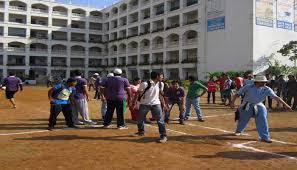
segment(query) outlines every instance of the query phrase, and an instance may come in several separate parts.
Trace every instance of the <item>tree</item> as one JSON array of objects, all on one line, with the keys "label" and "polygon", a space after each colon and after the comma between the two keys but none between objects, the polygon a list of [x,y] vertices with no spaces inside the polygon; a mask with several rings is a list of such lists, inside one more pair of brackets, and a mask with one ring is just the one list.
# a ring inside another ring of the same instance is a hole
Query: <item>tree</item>
[{"label": "tree", "polygon": [[290,41],[289,43],[284,45],[278,52],[282,54],[283,56],[287,56],[290,58],[288,59],[294,62],[294,66],[296,67],[297,55],[297,41]]}]

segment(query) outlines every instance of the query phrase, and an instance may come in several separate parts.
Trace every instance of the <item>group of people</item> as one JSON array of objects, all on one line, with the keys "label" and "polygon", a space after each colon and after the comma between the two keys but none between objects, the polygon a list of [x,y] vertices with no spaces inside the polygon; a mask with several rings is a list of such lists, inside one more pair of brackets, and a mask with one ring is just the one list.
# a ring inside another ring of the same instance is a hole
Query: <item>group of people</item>
[{"label": "group of people", "polygon": [[[200,99],[204,94],[208,93],[208,103],[210,103],[210,97],[213,96],[213,103],[215,103],[215,96],[217,85],[220,89],[222,104],[228,105],[234,108],[234,104],[237,98],[241,98],[241,104],[237,109],[236,113],[237,127],[235,133],[236,136],[241,135],[246,127],[249,120],[254,116],[257,128],[261,141],[271,143],[269,132],[267,116],[268,112],[263,102],[268,98],[269,107],[272,102],[270,100],[274,99],[285,108],[291,110],[296,108],[296,100],[295,102],[297,83],[294,76],[289,76],[289,80],[285,81],[281,75],[275,82],[268,74],[265,76],[248,74],[243,78],[238,74],[232,80],[228,75],[224,74],[216,80],[211,77],[206,86],[201,83],[191,76],[187,77],[190,82],[187,93],[178,80],[174,80],[168,85],[164,80],[164,74],[155,72],[151,72],[149,80],[143,81],[139,78],[135,78],[131,85],[127,78],[122,77],[122,70],[117,68],[113,72],[102,78],[96,72],[92,78],[91,85],[96,91],[94,99],[100,99],[102,102],[101,111],[103,123],[102,128],[110,128],[114,113],[116,110],[117,120],[117,128],[122,130],[127,128],[124,116],[127,108],[130,110],[132,120],[137,123],[138,131],[136,135],[141,136],[145,135],[145,124],[147,120],[147,113],[151,112],[152,119],[158,123],[160,137],[157,142],[164,143],[167,141],[166,126],[170,119],[170,113],[175,103],[179,109],[179,124],[184,125],[186,120],[191,117],[191,109],[193,105],[196,112],[198,121],[203,122],[205,121],[203,113],[200,107]],[[50,130],[54,129],[59,113],[62,112],[65,118],[66,124],[69,128],[77,128],[77,125],[93,125],[97,124],[89,118],[88,101],[90,100],[88,84],[91,84],[82,75],[81,71],[76,70],[71,78],[69,78],[66,82],[60,81],[54,83],[52,88],[48,92],[48,97],[50,101],[50,114],[48,128]],[[11,73],[4,81],[1,88],[5,89],[7,99],[9,99],[15,109],[16,105],[13,96],[19,90],[23,89],[21,80]],[[293,108],[290,106],[293,98],[294,100]],[[277,93],[273,92],[276,87]]]}]

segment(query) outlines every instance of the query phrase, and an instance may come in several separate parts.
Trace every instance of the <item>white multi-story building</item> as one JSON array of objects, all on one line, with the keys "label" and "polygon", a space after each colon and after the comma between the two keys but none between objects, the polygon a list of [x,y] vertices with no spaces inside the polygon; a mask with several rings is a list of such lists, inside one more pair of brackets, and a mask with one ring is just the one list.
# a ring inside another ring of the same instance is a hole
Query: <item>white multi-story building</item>
[{"label": "white multi-story building", "polygon": [[[204,79],[207,72],[217,71],[244,70],[260,70],[264,68],[263,59],[278,50],[284,43],[296,39],[297,33],[293,31],[297,18],[293,21],[286,21],[287,18],[280,20],[281,15],[278,7],[280,2],[290,2],[289,6],[293,9],[291,15],[297,14],[296,9],[294,10],[294,0],[161,0],[123,0],[104,9],[97,9],[67,4],[63,4],[48,0],[0,0],[0,74],[5,76],[12,71],[22,75],[28,75],[33,79],[41,81],[48,74],[70,77],[71,70],[80,69],[85,71],[85,77],[95,72],[110,71],[116,67],[122,68],[127,77],[131,79],[137,76],[146,79],[151,71],[161,71],[170,79],[184,79],[190,75]],[[291,22],[292,28],[282,27],[281,24],[286,25]]]}]

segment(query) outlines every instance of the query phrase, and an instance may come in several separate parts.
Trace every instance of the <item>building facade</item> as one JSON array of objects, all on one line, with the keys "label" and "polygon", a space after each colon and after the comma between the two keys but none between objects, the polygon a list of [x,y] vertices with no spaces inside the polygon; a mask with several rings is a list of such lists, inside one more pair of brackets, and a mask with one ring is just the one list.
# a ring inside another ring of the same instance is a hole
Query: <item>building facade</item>
[{"label": "building facade", "polygon": [[[275,16],[280,15],[277,6],[280,0],[153,0],[124,0],[103,9],[97,9],[42,0],[0,0],[0,75],[6,76],[8,72],[15,72],[19,75],[29,75],[30,79],[35,79],[42,82],[48,74],[55,76],[69,77],[72,70],[78,69],[83,70],[86,78],[95,72],[108,72],[116,68],[122,68],[126,76],[130,79],[137,77],[148,79],[150,71],[159,71],[164,73],[168,79],[184,79],[191,75],[203,80],[209,71],[226,71],[261,70],[266,66],[262,59],[272,54],[288,41],[296,39],[296,33],[294,29],[294,20],[292,29],[279,28],[281,24],[275,21]],[[267,8],[273,8],[272,13],[260,13],[264,10],[268,12]],[[272,15],[272,26],[266,18]],[[271,2],[272,6],[267,5],[266,1]],[[297,14],[296,8],[291,15]],[[290,6],[294,9],[294,0]]]}]

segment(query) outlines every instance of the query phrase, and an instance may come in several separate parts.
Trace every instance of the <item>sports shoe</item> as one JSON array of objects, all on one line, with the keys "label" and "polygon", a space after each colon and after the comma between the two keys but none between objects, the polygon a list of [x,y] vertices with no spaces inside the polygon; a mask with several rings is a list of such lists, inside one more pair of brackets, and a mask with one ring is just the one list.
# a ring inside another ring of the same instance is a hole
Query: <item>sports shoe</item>
[{"label": "sports shoe", "polygon": [[239,132],[235,132],[234,135],[235,136],[241,136],[243,134]]},{"label": "sports shoe", "polygon": [[189,117],[185,117],[184,119],[185,121],[189,119]]},{"label": "sports shoe", "polygon": [[167,141],[167,137],[165,136],[161,137],[156,141],[159,143],[166,143]]},{"label": "sports shoe", "polygon": [[165,123],[168,124],[169,124],[169,119],[165,119]]},{"label": "sports shoe", "polygon": [[92,121],[88,121],[83,123],[86,125],[96,125],[97,123]]},{"label": "sports shoe", "polygon": [[74,125],[69,126],[67,127],[70,128],[77,129],[78,127]]},{"label": "sports shoe", "polygon": [[205,120],[203,119],[198,119],[199,122],[205,122]]},{"label": "sports shoe", "polygon": [[124,126],[119,126],[118,129],[121,130],[125,130],[129,128],[125,126]]},{"label": "sports shoe", "polygon": [[14,110],[16,107],[16,105],[13,105]]},{"label": "sports shoe", "polygon": [[272,140],[270,139],[262,139],[259,141],[267,143],[272,143]]},{"label": "sports shoe", "polygon": [[134,134],[137,136],[145,136],[144,132],[138,132]]},{"label": "sports shoe", "polygon": [[101,128],[106,129],[110,129],[112,127],[109,125],[105,125]]},{"label": "sports shoe", "polygon": [[179,120],[179,124],[181,125],[185,125],[184,120]]},{"label": "sports shoe", "polygon": [[84,122],[80,121],[79,121],[75,123],[77,124],[75,125],[84,125]]},{"label": "sports shoe", "polygon": [[47,129],[47,130],[52,131],[53,131],[54,127],[55,126],[49,126]]}]

